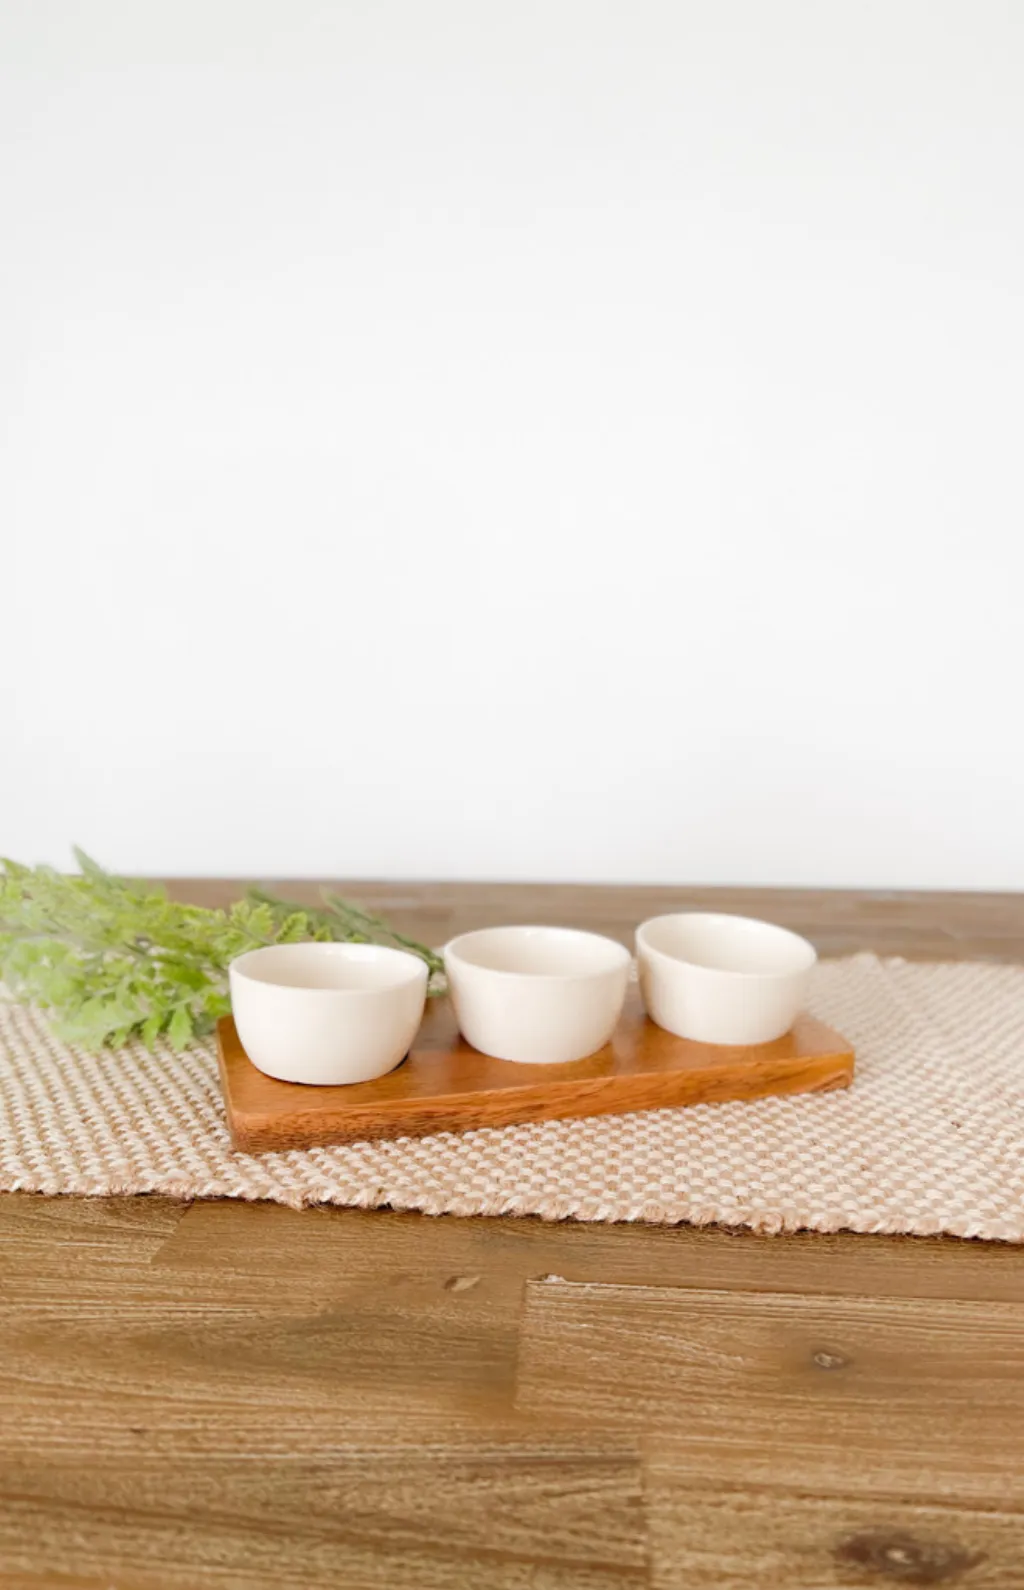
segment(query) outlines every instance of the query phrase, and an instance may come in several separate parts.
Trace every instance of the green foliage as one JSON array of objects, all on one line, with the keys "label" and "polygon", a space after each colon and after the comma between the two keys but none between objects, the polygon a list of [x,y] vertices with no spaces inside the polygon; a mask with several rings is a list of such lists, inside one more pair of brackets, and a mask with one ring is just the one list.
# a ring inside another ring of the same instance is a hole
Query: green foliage
[{"label": "green foliage", "polygon": [[443,969],[438,957],[350,903],[328,894],[320,907],[305,907],[256,889],[224,911],[176,903],[155,885],[113,877],[76,849],[80,874],[64,874],[47,867],[32,868],[0,860],[0,980],[10,997],[42,1007],[60,1037],[92,1050],[138,1037],[151,1048],[161,1034],[180,1050],[229,1010],[227,969],[231,960],[243,952],[266,945],[310,940],[384,943],[408,949],[425,960],[436,978]]}]

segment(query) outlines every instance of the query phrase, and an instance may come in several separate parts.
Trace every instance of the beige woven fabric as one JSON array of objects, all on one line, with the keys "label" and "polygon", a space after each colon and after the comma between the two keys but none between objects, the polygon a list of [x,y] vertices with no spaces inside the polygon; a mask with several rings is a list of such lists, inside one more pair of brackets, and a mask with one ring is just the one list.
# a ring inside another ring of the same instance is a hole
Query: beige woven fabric
[{"label": "beige woven fabric", "polygon": [[57,1043],[38,1014],[0,1005],[0,1189],[92,1195],[155,1192],[184,1197],[227,1196],[299,1206],[317,1202],[465,1215],[521,1214],[592,1221],[717,1222],[759,1229],[949,1234],[1024,1241],[1024,968],[981,964],[913,965],[864,955],[818,966],[810,1003],[814,1012],[849,1036],[858,1051],[858,1074],[851,1092],[687,1108],[260,1156],[233,1153],[223,1121],[213,1045],[149,1055],[140,1047],[90,1057]]}]

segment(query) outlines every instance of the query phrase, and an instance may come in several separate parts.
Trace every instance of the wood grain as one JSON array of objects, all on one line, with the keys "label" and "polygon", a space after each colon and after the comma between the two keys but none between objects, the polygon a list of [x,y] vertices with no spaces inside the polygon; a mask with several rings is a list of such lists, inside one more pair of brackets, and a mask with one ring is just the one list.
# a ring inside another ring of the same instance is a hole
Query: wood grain
[{"label": "wood grain", "polygon": [[430,1296],[393,1292],[386,1281],[374,1288],[311,1278],[275,1288],[264,1276],[143,1268],[129,1281],[99,1268],[70,1277],[55,1270],[6,1278],[0,1303],[0,1405],[6,1454],[76,1455],[82,1462],[154,1452],[271,1460],[301,1451],[413,1441],[520,1424],[512,1410],[518,1326],[517,1310],[494,1306],[486,1290],[435,1288]]},{"label": "wood grain", "polygon": [[312,1459],[290,1454],[272,1462],[224,1461],[199,1456],[174,1464],[159,1456],[116,1462],[0,1465],[0,1559],[8,1568],[0,1582],[7,1587],[11,1570],[103,1574],[103,1586],[235,1590],[318,1590],[634,1590],[648,1583],[639,1455],[628,1443],[569,1437],[561,1441],[494,1441],[462,1451],[439,1442],[386,1452],[343,1450]]},{"label": "wood grain", "polygon": [[174,1233],[190,1205],[164,1197],[51,1198],[35,1194],[0,1196],[0,1277],[14,1266],[57,1264],[64,1267],[86,1260],[126,1267],[142,1265],[154,1256]]},{"label": "wood grain", "polygon": [[[231,1590],[339,1586],[347,1590],[616,1590],[641,1586],[774,1590],[926,1584],[1017,1588],[1024,1554],[1020,1325],[1024,1318],[1024,1249],[950,1239],[814,1236],[456,1218],[160,1199],[78,1200],[12,1195],[0,1198],[0,1582],[4,1590]],[[503,919],[576,923],[626,940],[639,918],[685,905],[751,912],[796,927],[829,954],[871,949],[912,956],[1024,959],[1024,900],[1018,896],[404,884],[344,886],[416,936],[430,941]],[[207,881],[178,891],[209,902],[237,895],[237,885]],[[585,1287],[538,1281],[552,1274]]]},{"label": "wood grain", "polygon": [[[967,959],[1024,961],[1024,894],[996,893],[687,886],[502,883],[467,884],[438,881],[333,880],[326,886],[387,917],[397,928],[433,945],[473,928],[519,922],[586,927],[632,945],[635,924],[650,916],[680,910],[716,910],[767,918],[809,937],[822,954],[839,955],[868,950],[916,959]],[[229,880],[180,879],[169,882],[173,894],[197,903],[222,905],[239,896],[240,884]],[[270,886],[303,901],[317,901],[322,884],[308,880],[273,880]]]},{"label": "wood grain", "polygon": [[801,1014],[791,1032],[770,1044],[742,1047],[702,1044],[674,1036],[646,1018],[637,990],[630,990],[621,1021],[609,1045],[590,1057],[568,1065],[524,1065],[498,1060],[475,1051],[462,1037],[447,999],[431,1000],[413,1051],[397,1069],[371,1082],[338,1087],[302,1086],[269,1078],[249,1062],[230,1017],[217,1025],[219,1068],[228,1124],[234,1146],[246,1152],[307,1148],[335,1143],[505,1126],[526,1122],[830,1090],[851,1084],[855,1057],[845,1038],[812,1016]]},{"label": "wood grain", "polygon": [[461,1279],[475,1278],[478,1298],[507,1290],[517,1318],[524,1283],[553,1272],[569,1279],[622,1285],[784,1293],[1005,1301],[1024,1306],[1024,1251],[1006,1244],[963,1241],[952,1237],[895,1238],[882,1236],[807,1233],[770,1237],[743,1230],[570,1222],[552,1223],[533,1218],[461,1219],[380,1210],[372,1213],[326,1206],[296,1212],[276,1204],[241,1206],[235,1201],[198,1201],[154,1255],[152,1266],[223,1277],[246,1276],[285,1287],[305,1277],[325,1288],[345,1287],[425,1299]]},{"label": "wood grain", "polygon": [[704,1472],[731,1479],[747,1470],[751,1430],[763,1463],[782,1465],[792,1481],[817,1484],[824,1468],[871,1469],[871,1453],[884,1453],[887,1488],[901,1494],[944,1494],[951,1476],[973,1496],[996,1496],[1024,1507],[1024,1313],[1013,1304],[741,1293],[586,1285],[554,1281],[528,1283],[521,1338],[517,1406],[530,1415],[675,1438],[684,1437]]},{"label": "wood grain", "polygon": [[793,1495],[775,1488],[711,1488],[662,1463],[647,1477],[652,1590],[774,1590],[847,1590],[868,1585],[946,1586],[975,1590],[1020,1590],[1024,1583],[1024,1516],[1018,1513],[824,1495]]}]

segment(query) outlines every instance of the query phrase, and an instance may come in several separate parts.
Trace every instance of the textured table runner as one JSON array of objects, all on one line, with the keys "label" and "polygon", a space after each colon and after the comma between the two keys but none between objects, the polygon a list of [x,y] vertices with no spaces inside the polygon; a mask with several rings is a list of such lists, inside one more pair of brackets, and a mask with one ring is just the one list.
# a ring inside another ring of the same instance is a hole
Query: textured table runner
[{"label": "textured table runner", "polygon": [[862,955],[817,966],[809,1008],[855,1043],[858,1070],[852,1091],[693,1107],[257,1156],[232,1151],[224,1122],[212,1041],[177,1056],[163,1045],[152,1056],[139,1046],[90,1056],[56,1042],[38,1013],[0,1004],[0,1189],[90,1195],[156,1192],[185,1198],[226,1196],[291,1204],[327,1203],[465,1215],[513,1214],[595,1221],[721,1223],[770,1231],[816,1230],[958,1235],[1024,1241],[1024,967],[966,963],[919,965]]}]

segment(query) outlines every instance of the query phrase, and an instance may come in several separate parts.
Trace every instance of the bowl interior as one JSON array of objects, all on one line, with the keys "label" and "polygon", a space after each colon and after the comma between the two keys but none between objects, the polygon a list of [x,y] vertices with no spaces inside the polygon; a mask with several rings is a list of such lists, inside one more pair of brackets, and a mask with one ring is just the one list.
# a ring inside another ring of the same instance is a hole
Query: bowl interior
[{"label": "bowl interior", "polygon": [[411,953],[382,946],[333,943],[300,943],[289,945],[270,946],[245,953],[231,964],[234,975],[256,982],[305,991],[360,992],[385,990],[403,986],[420,978],[426,980],[426,964]]},{"label": "bowl interior", "polygon": [[514,926],[481,930],[461,936],[447,947],[446,956],[483,970],[521,976],[557,978],[576,978],[605,974],[619,969],[629,962],[629,952],[624,946],[598,935],[576,930],[545,927]]},{"label": "bowl interior", "polygon": [[685,913],[655,919],[643,925],[637,936],[644,945],[667,956],[704,969],[759,976],[792,974],[809,969],[816,960],[816,952],[809,942],[791,931],[759,920],[720,914]]}]

